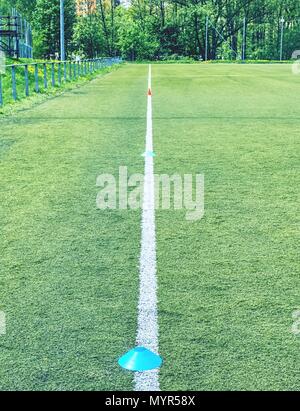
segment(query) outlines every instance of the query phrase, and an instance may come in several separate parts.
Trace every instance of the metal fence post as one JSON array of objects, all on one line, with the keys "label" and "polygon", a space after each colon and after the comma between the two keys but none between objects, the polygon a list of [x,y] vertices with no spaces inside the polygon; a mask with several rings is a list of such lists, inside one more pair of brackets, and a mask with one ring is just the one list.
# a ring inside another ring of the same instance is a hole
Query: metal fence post
[{"label": "metal fence post", "polygon": [[3,98],[2,83],[2,77],[0,73],[0,107],[4,106],[3,105]]},{"label": "metal fence post", "polygon": [[15,65],[12,65],[12,96],[15,102],[17,100],[17,96],[16,83],[16,70]]},{"label": "metal fence post", "polygon": [[242,44],[242,61],[244,62],[246,58],[246,26],[247,20],[246,22],[246,17],[244,17],[243,22],[243,27]]},{"label": "metal fence post", "polygon": [[29,95],[29,87],[28,70],[28,66],[27,63],[24,67],[25,84],[25,96],[28,97]]},{"label": "metal fence post", "polygon": [[61,84],[61,64],[59,61],[58,66],[58,83],[60,87]]},{"label": "metal fence post", "polygon": [[52,83],[52,87],[55,87],[55,76],[54,63],[51,63],[51,75]]},{"label": "metal fence post", "polygon": [[283,59],[283,48],[284,32],[284,25],[285,21],[283,17],[282,17],[280,21],[281,22],[281,26],[280,43],[280,61],[284,60]]},{"label": "metal fence post", "polygon": [[44,88],[46,89],[48,88],[47,73],[47,67],[45,62],[43,65],[43,74],[44,84]]},{"label": "metal fence post", "polygon": [[205,34],[205,61],[209,60],[208,59],[208,50],[209,34],[209,18],[207,15],[206,19]]},{"label": "metal fence post", "polygon": [[39,88],[38,73],[38,64],[36,64],[34,65],[34,69],[35,85],[35,92],[38,93],[39,93]]},{"label": "metal fence post", "polygon": [[66,83],[67,79],[67,69],[66,62],[63,63],[64,67],[64,80]]},{"label": "metal fence post", "polygon": [[69,62],[69,79],[71,82],[72,78],[72,64],[70,60]]}]

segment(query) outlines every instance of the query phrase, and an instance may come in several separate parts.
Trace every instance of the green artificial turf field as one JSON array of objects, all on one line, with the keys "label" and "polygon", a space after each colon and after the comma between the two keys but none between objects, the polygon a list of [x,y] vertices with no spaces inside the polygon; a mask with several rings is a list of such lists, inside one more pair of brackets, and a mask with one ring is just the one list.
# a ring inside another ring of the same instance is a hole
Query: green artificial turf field
[{"label": "green artificial turf field", "polygon": [[[290,65],[182,65],[153,65],[153,118],[156,173],[205,174],[205,218],[192,223],[185,220],[185,211],[157,211],[156,226],[157,234],[159,346],[165,362],[160,373],[161,390],[299,390],[300,337],[292,334],[292,312],[300,308],[298,243],[300,77],[292,74]],[[143,173],[146,112],[147,65],[126,65],[121,68],[84,86],[0,121],[0,171],[1,181],[0,310],[7,314],[7,334],[0,336],[0,390],[132,390],[133,375],[119,369],[117,358],[136,343],[141,211],[96,210],[96,177],[104,172],[118,175],[118,166],[129,166],[129,173]]]}]

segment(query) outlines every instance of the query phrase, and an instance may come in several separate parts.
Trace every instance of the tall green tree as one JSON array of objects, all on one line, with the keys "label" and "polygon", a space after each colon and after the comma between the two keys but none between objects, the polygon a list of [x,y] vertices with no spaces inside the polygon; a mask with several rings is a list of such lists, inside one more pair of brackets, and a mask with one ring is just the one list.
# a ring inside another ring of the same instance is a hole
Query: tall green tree
[{"label": "tall green tree", "polygon": [[81,55],[85,57],[92,58],[98,55],[105,54],[105,40],[103,34],[101,20],[99,19],[99,15],[90,15],[79,17],[74,27],[73,41],[74,49]]},{"label": "tall green tree", "polygon": [[[33,15],[33,24],[35,36],[35,52],[41,57],[53,58],[58,55],[60,48],[60,0],[37,0],[35,9]],[[76,17],[75,0],[65,0],[65,42],[67,55],[72,51],[72,39]]]}]

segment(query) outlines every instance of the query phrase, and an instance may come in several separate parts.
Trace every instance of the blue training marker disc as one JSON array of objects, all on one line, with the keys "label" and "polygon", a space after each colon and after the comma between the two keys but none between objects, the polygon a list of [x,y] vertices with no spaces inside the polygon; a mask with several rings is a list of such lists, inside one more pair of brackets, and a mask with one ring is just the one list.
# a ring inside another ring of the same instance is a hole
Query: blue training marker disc
[{"label": "blue training marker disc", "polygon": [[119,359],[118,364],[123,368],[127,370],[139,372],[151,370],[159,368],[162,364],[162,358],[158,355],[147,349],[143,347],[138,347],[131,350],[124,355]]},{"label": "blue training marker disc", "polygon": [[155,152],[151,151],[148,151],[144,153],[143,156],[144,157],[152,157],[152,158],[156,157],[156,156]]}]

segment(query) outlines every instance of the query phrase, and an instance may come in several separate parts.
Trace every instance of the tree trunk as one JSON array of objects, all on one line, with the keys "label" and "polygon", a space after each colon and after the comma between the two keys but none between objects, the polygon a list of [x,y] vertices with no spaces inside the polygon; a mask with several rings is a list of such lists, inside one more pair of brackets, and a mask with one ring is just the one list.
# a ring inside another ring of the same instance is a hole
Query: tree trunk
[{"label": "tree trunk", "polygon": [[102,22],[103,28],[104,33],[107,46],[108,53],[111,55],[111,48],[109,38],[109,33],[107,28],[105,12],[103,4],[103,0],[97,0],[99,1],[101,18]]}]

